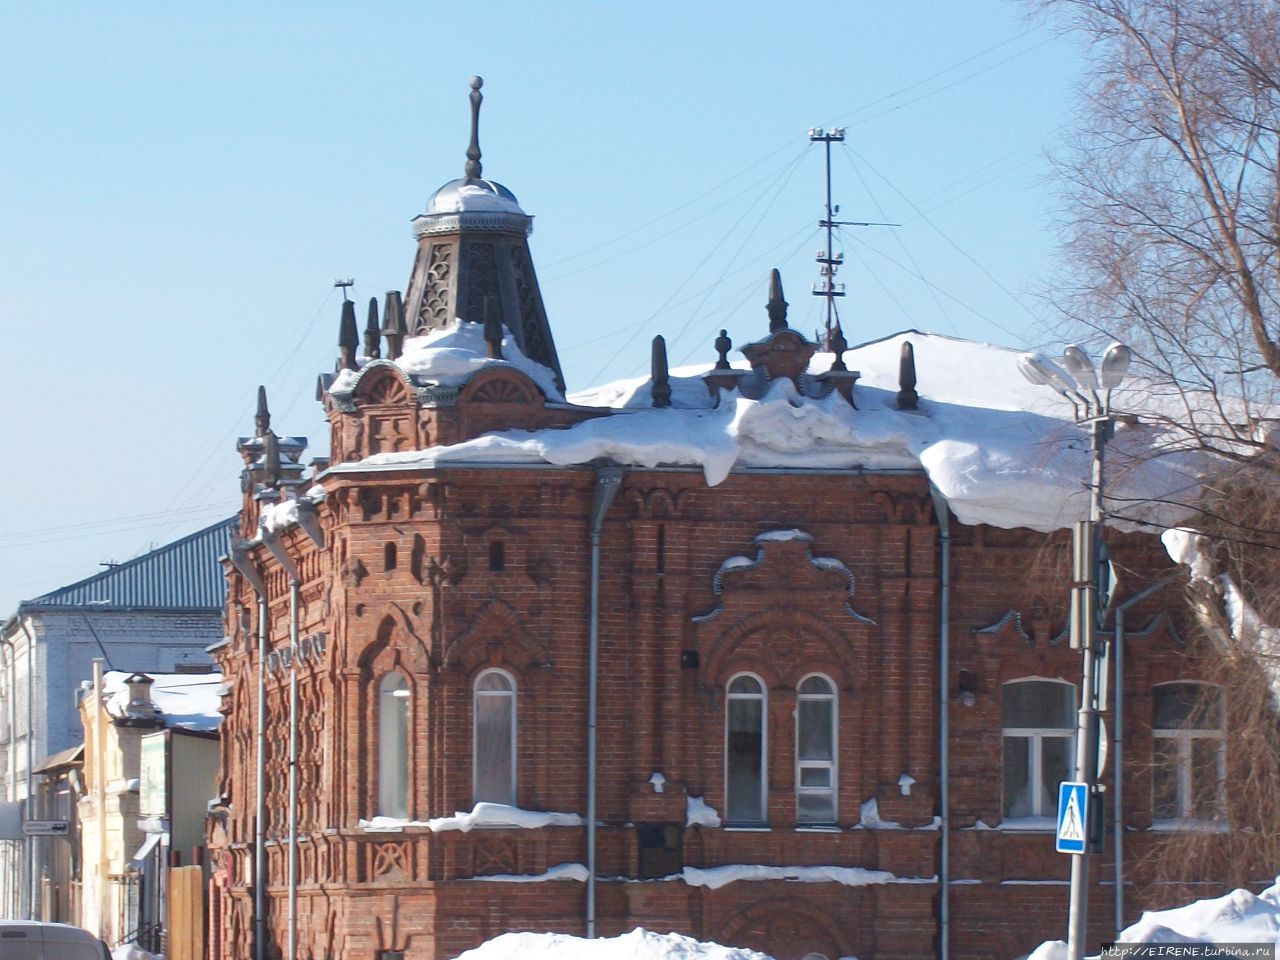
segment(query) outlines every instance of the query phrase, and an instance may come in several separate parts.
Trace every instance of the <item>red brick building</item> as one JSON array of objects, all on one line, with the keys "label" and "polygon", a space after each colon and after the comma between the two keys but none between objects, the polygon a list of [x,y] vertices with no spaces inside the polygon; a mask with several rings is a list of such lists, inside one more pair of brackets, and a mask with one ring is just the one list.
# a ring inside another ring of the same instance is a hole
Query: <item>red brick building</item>
[{"label": "red brick building", "polygon": [[[228,639],[216,655],[227,679],[220,804],[213,812],[212,957],[253,956],[258,676],[265,676],[265,891],[267,956],[284,955],[289,938],[289,683],[296,681],[296,957],[445,959],[509,929],[613,934],[639,925],[759,948],[783,960],[923,957],[1018,957],[1066,928],[1068,858],[1052,851],[1056,782],[1068,775],[1080,658],[1065,642],[1070,552],[1058,469],[1043,443],[1075,425],[946,393],[996,363],[1015,377],[1012,352],[915,333],[831,356],[788,327],[779,284],[743,368],[729,366],[727,337],[703,377],[669,378],[659,343],[651,381],[593,405],[568,401],[528,249],[529,220],[507,188],[482,178],[474,137],[465,179],[445,184],[414,223],[419,246],[407,290],[373,312],[361,347],[352,304],[344,305],[341,372],[320,382],[332,432],[331,458],[304,480],[299,439],[274,436],[263,406],[256,437],[242,441],[245,496],[236,566],[229,569]],[[1184,650],[1177,582],[1127,611],[1125,816],[1132,862],[1166,829],[1203,828],[1215,817],[1229,718],[1188,731],[1178,721],[1198,672]],[[1116,532],[1109,537],[1125,599],[1176,571],[1155,536]],[[1030,494],[975,466],[996,456],[961,433],[970,422],[992,448],[1029,451],[1020,468]],[[1111,840],[1094,862],[1093,940],[1111,937]],[[1127,890],[1126,914],[1186,892],[1138,878]],[[592,808],[590,748],[593,672],[598,694]],[[296,575],[297,643],[290,642],[290,565]],[[918,397],[912,367],[897,362],[907,340],[920,360]],[[259,624],[259,577],[268,620]]]}]

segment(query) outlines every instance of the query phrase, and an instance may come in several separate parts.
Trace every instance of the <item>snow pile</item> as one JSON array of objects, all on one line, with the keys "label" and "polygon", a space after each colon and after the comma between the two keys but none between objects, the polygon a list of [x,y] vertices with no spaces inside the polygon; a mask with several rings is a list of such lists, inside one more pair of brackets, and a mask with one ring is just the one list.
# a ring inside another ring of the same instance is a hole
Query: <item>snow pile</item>
[{"label": "snow pile", "polygon": [[589,872],[586,866],[580,863],[564,863],[551,867],[541,874],[515,875],[511,874],[478,876],[470,879],[475,881],[492,882],[523,883],[545,882],[555,880],[569,880],[581,882],[586,882],[589,877]]},{"label": "snow pile", "polygon": [[[221,697],[219,692],[223,679],[220,673],[199,674],[147,674],[153,681],[149,691],[150,699],[161,712],[165,727],[208,731],[216,730],[222,718],[220,711]],[[109,671],[103,674],[103,698],[106,711],[112,717],[123,717],[130,700],[127,678],[133,674],[122,671]],[[83,687],[90,690],[92,684],[86,682]]]},{"label": "snow pile", "polygon": [[276,533],[284,530],[298,522],[298,500],[289,498],[275,503],[264,503],[261,508],[259,521],[262,529],[269,533]]},{"label": "snow pile", "polygon": [[143,949],[133,942],[127,942],[119,945],[111,951],[112,960],[165,960],[165,956],[161,954],[153,954]]},{"label": "snow pile", "polygon": [[860,805],[860,814],[859,827],[869,829],[903,829],[898,822],[881,820],[878,805],[878,798],[872,797]]},{"label": "snow pile", "polygon": [[[1277,882],[1258,895],[1240,888],[1222,897],[1201,900],[1170,910],[1145,912],[1139,920],[1121,933],[1117,942],[1145,944],[1222,944],[1233,943],[1280,944],[1280,877]],[[1046,941],[1030,954],[1026,960],[1067,960],[1066,945],[1061,941]]]},{"label": "snow pile", "polygon": [[[818,399],[800,395],[790,380],[776,380],[758,401],[727,391],[715,407],[696,368],[685,379],[672,375],[673,406],[656,409],[647,405],[643,380],[575,395],[572,400],[610,405],[615,415],[581,422],[569,428],[496,432],[455,445],[373,456],[358,464],[337,465],[334,472],[378,466],[416,468],[475,462],[585,464],[603,458],[638,467],[669,465],[701,468],[709,486],[721,483],[735,467],[865,470],[905,469],[925,471],[962,523],[1054,531],[1088,515],[1089,438],[1074,422],[1070,405],[1049,390],[1026,382],[1017,368],[1017,351],[935,335],[906,333],[848,351],[846,362],[868,374],[856,389],[857,410],[835,393]],[[1187,450],[1144,463],[1141,458],[1160,438],[1150,426],[1121,426],[1109,447],[1108,487],[1127,516],[1174,526],[1186,513],[1156,502],[1193,484],[1202,460]],[[444,380],[458,380],[486,362],[478,325],[465,324],[426,338],[399,362],[407,371]],[[906,339],[915,345],[922,397],[919,411],[901,411],[896,408],[898,356]],[[1117,390],[1116,409],[1130,409],[1144,401],[1144,385],[1136,384],[1126,393]],[[831,354],[819,354],[809,368],[812,375],[831,363]],[[343,374],[330,391],[349,390],[355,376]]]},{"label": "snow pile", "polygon": [[678,877],[691,886],[702,886],[714,890],[738,881],[784,880],[811,883],[836,883],[846,886],[861,886],[899,882],[921,882],[899,878],[890,872],[857,867],[821,866],[778,866],[751,864],[733,864],[712,868],[685,867]]},{"label": "snow pile", "polygon": [[767,955],[751,950],[698,941],[675,933],[660,934],[638,928],[617,937],[589,940],[564,934],[546,933],[506,933],[458,956],[455,960],[772,960]]},{"label": "snow pile", "polygon": [[402,355],[395,360],[372,361],[368,358],[358,358],[361,371],[342,370],[329,387],[330,394],[336,396],[350,396],[362,372],[371,363],[393,365],[421,385],[459,386],[481,369],[490,366],[508,366],[519,370],[531,378],[551,402],[563,402],[564,398],[556,384],[554,372],[525,356],[504,325],[502,348],[503,360],[490,359],[483,335],[483,325],[456,319],[450,325],[423,336],[407,338],[404,342]]},{"label": "snow pile", "polygon": [[689,795],[687,799],[686,826],[695,826],[720,827],[721,819],[717,811],[708,805],[703,798]]},{"label": "snow pile", "polygon": [[470,812],[457,812],[451,817],[434,818],[426,821],[417,821],[388,817],[376,817],[370,820],[360,820],[358,825],[369,832],[392,832],[401,830],[405,827],[425,827],[433,832],[452,831],[467,832],[479,826],[512,827],[524,829],[537,829],[548,826],[583,826],[582,817],[575,813],[532,811],[504,804],[481,802],[476,804]]}]

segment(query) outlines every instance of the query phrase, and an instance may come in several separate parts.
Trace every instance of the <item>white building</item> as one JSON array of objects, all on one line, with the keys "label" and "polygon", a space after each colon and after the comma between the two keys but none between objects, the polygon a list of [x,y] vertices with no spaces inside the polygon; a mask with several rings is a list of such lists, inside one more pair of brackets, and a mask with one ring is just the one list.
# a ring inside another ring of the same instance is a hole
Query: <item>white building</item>
[{"label": "white building", "polygon": [[[221,619],[225,596],[225,580],[220,557],[226,553],[230,522],[225,520],[89,578],[22,602],[0,631],[0,801],[26,803],[35,796],[34,771],[46,757],[84,742],[77,700],[81,682],[92,678],[94,659],[102,659],[107,669],[163,673],[211,671],[213,662],[204,649],[224,636]],[[0,839],[0,918],[41,916],[39,885],[31,883],[33,859],[37,877],[42,863],[54,854],[49,845],[68,842],[54,836],[30,841]],[[40,819],[46,811],[26,809],[27,819]]]}]

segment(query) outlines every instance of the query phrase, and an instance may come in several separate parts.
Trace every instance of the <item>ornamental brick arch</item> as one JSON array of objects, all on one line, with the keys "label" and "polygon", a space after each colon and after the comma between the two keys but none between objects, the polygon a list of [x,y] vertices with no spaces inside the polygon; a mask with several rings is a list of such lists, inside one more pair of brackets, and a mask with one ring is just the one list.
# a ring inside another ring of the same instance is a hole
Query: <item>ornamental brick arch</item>
[{"label": "ornamental brick arch", "polygon": [[500,600],[494,599],[487,603],[474,617],[470,626],[450,640],[445,648],[443,660],[445,668],[471,676],[487,666],[504,666],[518,674],[526,674],[531,667],[548,665],[549,659],[546,650],[541,643],[527,634],[518,614],[511,606]]},{"label": "ornamental brick arch", "polygon": [[807,611],[783,608],[775,608],[746,616],[708,637],[705,646],[700,642],[704,655],[705,675],[710,683],[722,687],[731,674],[747,668],[746,663],[760,664],[759,671],[770,687],[792,686],[804,675],[815,672],[826,673],[840,688],[849,689],[854,685],[848,666],[855,661],[858,647],[849,635],[832,627],[830,620]]},{"label": "ornamental brick arch", "polygon": [[429,672],[431,659],[428,644],[417,631],[409,617],[397,603],[391,603],[385,607],[372,641],[363,645],[353,645],[348,654],[348,665],[356,668],[366,677],[376,673],[380,676],[397,667],[410,676],[422,676]]},{"label": "ornamental brick arch", "polygon": [[460,436],[468,437],[495,430],[510,429],[535,429],[544,425],[543,418],[545,399],[541,390],[528,376],[513,366],[490,366],[473,375],[460,390],[457,403],[461,429]]},{"label": "ornamental brick arch", "polygon": [[853,941],[843,933],[827,914],[808,902],[797,898],[781,897],[757,902],[742,909],[710,933],[714,942],[742,946],[767,952],[781,960],[797,960],[815,951],[832,959],[856,954]]},{"label": "ornamental brick arch", "polygon": [[416,399],[413,385],[400,368],[389,362],[372,361],[362,369],[352,395],[357,404],[362,407],[367,405],[416,407]]}]

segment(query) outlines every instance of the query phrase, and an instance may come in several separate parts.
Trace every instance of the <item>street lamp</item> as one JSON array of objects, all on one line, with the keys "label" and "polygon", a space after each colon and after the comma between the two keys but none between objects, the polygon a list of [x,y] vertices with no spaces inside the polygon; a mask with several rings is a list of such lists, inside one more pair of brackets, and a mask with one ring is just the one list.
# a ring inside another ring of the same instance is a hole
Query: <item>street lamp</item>
[{"label": "street lamp", "polygon": [[[1084,351],[1075,345],[1066,348],[1060,365],[1036,353],[1022,355],[1018,361],[1019,369],[1032,384],[1049,386],[1072,402],[1077,425],[1089,428],[1091,457],[1090,506],[1088,519],[1073,524],[1073,564],[1071,606],[1071,647],[1082,650],[1082,685],[1077,720],[1075,780],[1085,785],[1092,809],[1097,792],[1099,736],[1098,719],[1100,692],[1097,681],[1104,650],[1096,637],[1099,588],[1097,558],[1103,520],[1104,455],[1106,444],[1113,434],[1115,419],[1111,406],[1111,391],[1119,386],[1128,370],[1131,354],[1128,347],[1115,342],[1106,349],[1099,372]],[[1068,948],[1069,960],[1083,960],[1086,937],[1089,845],[1094,835],[1092,814],[1086,825],[1087,840],[1081,852],[1073,854],[1071,877]]]}]

